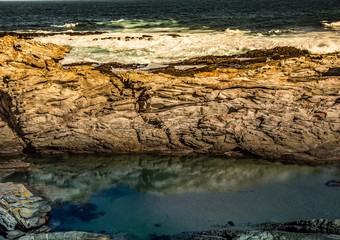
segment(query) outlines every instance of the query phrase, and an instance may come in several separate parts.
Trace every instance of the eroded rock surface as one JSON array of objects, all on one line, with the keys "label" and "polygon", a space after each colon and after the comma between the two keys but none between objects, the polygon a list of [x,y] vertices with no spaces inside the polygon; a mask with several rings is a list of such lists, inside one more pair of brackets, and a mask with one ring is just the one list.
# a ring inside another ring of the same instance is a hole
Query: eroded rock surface
[{"label": "eroded rock surface", "polygon": [[8,183],[0,183],[0,235],[6,235],[7,238],[12,239],[19,237],[24,234],[24,232],[34,229],[38,229],[47,223],[48,218],[48,214],[51,210],[51,208],[47,202],[40,197],[30,191],[26,186],[22,184]]},{"label": "eroded rock surface", "polygon": [[260,225],[262,229],[267,230],[275,230],[291,232],[312,233],[326,233],[331,234],[340,235],[340,219],[334,220],[335,221],[331,221],[324,219],[314,219],[312,220],[303,220],[299,221],[280,224],[264,224]]},{"label": "eroded rock surface", "polygon": [[339,219],[334,221],[323,219],[315,219],[311,220],[299,221],[291,223],[269,224],[262,224],[262,230],[216,230],[203,232],[191,233],[184,233],[173,236],[166,236],[154,239],[159,240],[166,239],[165,237],[170,240],[208,240],[213,239],[244,240],[248,239],[265,240],[277,240],[281,239],[290,240],[324,240],[339,239],[340,221]]},{"label": "eroded rock surface", "polygon": [[[128,71],[110,71],[89,65],[71,66],[64,69],[58,61],[69,51],[66,47],[39,43],[29,40],[22,40],[11,37],[2,37],[0,41],[0,117],[0,134],[5,137],[0,139],[0,154],[6,154],[11,152],[40,153],[46,154],[63,152],[80,153],[144,152],[187,153],[196,152],[203,153],[224,154],[228,156],[239,156],[250,154],[266,158],[306,161],[340,161],[340,78],[337,70],[340,65],[339,54],[319,55],[309,55],[302,52],[295,51],[293,55],[282,56],[282,48],[277,54],[273,53],[266,59],[258,52],[249,53],[245,59],[238,55],[236,60],[249,62],[246,64],[228,65],[212,61],[202,61],[198,63],[207,65],[197,70],[189,69],[190,74],[173,74],[173,71],[154,72]],[[260,58],[262,61],[249,61],[251,57]],[[219,62],[229,62],[220,59]]]},{"label": "eroded rock surface", "polygon": [[[31,234],[23,236],[18,239],[19,240],[69,240],[107,240],[114,239],[112,240],[117,240],[120,238],[113,238],[107,235],[101,234],[91,233],[76,231],[72,231],[68,232],[57,232],[51,233]],[[123,240],[122,237],[121,240]]]}]

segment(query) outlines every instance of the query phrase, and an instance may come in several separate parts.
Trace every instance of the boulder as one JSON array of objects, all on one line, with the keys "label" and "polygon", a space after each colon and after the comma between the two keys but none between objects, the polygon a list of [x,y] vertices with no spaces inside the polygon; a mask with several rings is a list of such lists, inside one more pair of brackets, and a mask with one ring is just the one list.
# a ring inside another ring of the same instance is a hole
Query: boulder
[{"label": "boulder", "polygon": [[37,229],[41,227],[48,222],[48,214],[51,210],[50,205],[42,198],[36,194],[31,191],[28,187],[22,184],[10,183],[0,183],[0,234],[7,236],[7,238],[12,239],[19,237],[25,232],[33,229]]}]

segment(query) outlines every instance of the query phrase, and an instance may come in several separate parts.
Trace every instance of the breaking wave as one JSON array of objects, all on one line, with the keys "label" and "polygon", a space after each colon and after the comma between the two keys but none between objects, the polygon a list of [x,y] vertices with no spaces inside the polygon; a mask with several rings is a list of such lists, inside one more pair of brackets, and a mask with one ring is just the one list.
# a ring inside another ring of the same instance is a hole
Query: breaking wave
[{"label": "breaking wave", "polygon": [[125,29],[145,28],[165,27],[178,27],[178,21],[174,20],[164,20],[156,21],[136,20],[129,20],[122,19],[118,20],[109,22],[114,26],[119,26]]},{"label": "breaking wave", "polygon": [[62,25],[52,25],[52,27],[59,28],[68,28],[66,29],[74,28],[80,24],[78,23],[66,23]]},{"label": "breaking wave", "polygon": [[181,27],[178,21],[172,19],[158,20],[157,21],[136,19],[128,20],[130,19],[118,19],[120,20],[102,21],[90,21],[71,23],[67,23],[60,25],[52,25],[53,28],[56,28],[57,31],[71,29],[75,31],[97,31],[116,32],[120,31],[129,32],[133,31],[136,32],[142,31],[147,32],[156,32],[163,31],[163,32],[176,30],[177,31],[183,31],[188,28]]},{"label": "breaking wave", "polygon": [[164,64],[179,61],[189,58],[210,55],[230,55],[242,53],[250,50],[261,49],[268,49],[280,46],[291,46],[301,49],[305,49],[313,53],[327,53],[340,51],[340,33],[336,31],[295,32],[286,30],[263,33],[257,33],[248,31],[227,29],[223,32],[214,31],[200,32],[181,32],[173,33],[163,32],[151,33],[133,32],[129,33],[125,32],[113,32],[109,33],[78,36],[61,35],[40,37],[35,39],[44,42],[50,42],[61,45],[67,45],[72,47],[71,53],[66,56],[63,63],[69,63],[86,61],[97,62],[111,62],[152,64]]},{"label": "breaking wave", "polygon": [[333,29],[338,30],[340,30],[340,21],[334,22],[322,21],[321,23],[323,24],[325,28]]}]

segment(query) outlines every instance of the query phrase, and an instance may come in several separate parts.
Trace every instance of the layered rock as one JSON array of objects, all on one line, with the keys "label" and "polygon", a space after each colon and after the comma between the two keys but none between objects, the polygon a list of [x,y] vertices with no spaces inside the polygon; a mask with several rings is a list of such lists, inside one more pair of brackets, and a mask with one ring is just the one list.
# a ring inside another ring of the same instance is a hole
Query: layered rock
[{"label": "layered rock", "polygon": [[48,214],[51,210],[51,208],[47,202],[40,197],[30,191],[27,187],[22,184],[8,183],[0,183],[0,235],[2,234],[7,236],[7,238],[12,239],[16,238],[24,234],[24,232],[34,229],[38,229],[47,223],[48,218]]},{"label": "layered rock", "polygon": [[19,238],[18,240],[47,240],[45,239],[52,240],[75,240],[73,239],[82,240],[108,240],[112,239],[123,240],[125,239],[115,238],[113,238],[110,236],[102,234],[84,232],[76,231],[71,231],[69,232],[59,232],[49,233],[33,234],[29,234]]},{"label": "layered rock", "polygon": [[308,233],[325,233],[329,234],[340,235],[340,219],[334,220],[335,221],[331,221],[324,219],[314,219],[312,220],[304,220],[293,222],[277,224],[263,224],[262,223],[261,228],[265,230],[275,230],[291,232]]},{"label": "layered rock", "polygon": [[224,154],[228,156],[240,156],[250,154],[266,158],[307,161],[340,161],[340,81],[339,73],[340,59],[338,54],[320,55],[310,55],[293,50],[294,54],[284,55],[284,51],[272,51],[268,58],[253,52],[246,56],[238,56],[229,61],[226,57],[216,62],[207,58],[196,62],[204,66],[182,66],[195,62],[181,63],[163,71],[144,72],[140,71],[110,71],[110,67],[86,65],[63,67],[58,61],[68,52],[68,48],[49,44],[43,44],[29,40],[22,40],[11,37],[0,38],[0,113],[1,117],[0,132],[4,139],[0,139],[0,153],[4,154],[13,152],[38,153],[44,154],[65,152],[76,153],[151,152],[174,153],[203,153]]},{"label": "layered rock", "polygon": [[185,233],[173,236],[165,236],[153,239],[156,240],[168,239],[173,240],[205,240],[216,239],[241,240],[246,239],[269,240],[276,240],[280,239],[291,240],[317,240],[321,239],[325,240],[338,239],[339,237],[340,223],[339,219],[333,221],[324,219],[315,219],[311,220],[308,220],[291,223],[269,224],[262,224],[262,230],[216,230],[203,232]]}]

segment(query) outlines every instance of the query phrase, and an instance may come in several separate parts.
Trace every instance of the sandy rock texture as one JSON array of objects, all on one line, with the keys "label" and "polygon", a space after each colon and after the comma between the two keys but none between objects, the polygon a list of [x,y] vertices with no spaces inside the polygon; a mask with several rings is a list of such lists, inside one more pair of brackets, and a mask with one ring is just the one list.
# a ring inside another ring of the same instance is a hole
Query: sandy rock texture
[{"label": "sandy rock texture", "polygon": [[183,154],[192,152],[218,154],[233,156],[253,155],[270,159],[329,162],[340,161],[340,59],[337,53],[325,55],[310,55],[294,49],[276,49],[269,51],[254,51],[246,55],[230,57],[209,57],[187,61],[162,70],[151,71],[128,70],[111,70],[110,65],[95,66],[88,64],[64,67],[58,62],[70,50],[65,47],[25,40],[7,36],[0,39],[0,154],[27,153],[39,153],[43,154],[69,152],[74,153],[155,152]]}]

